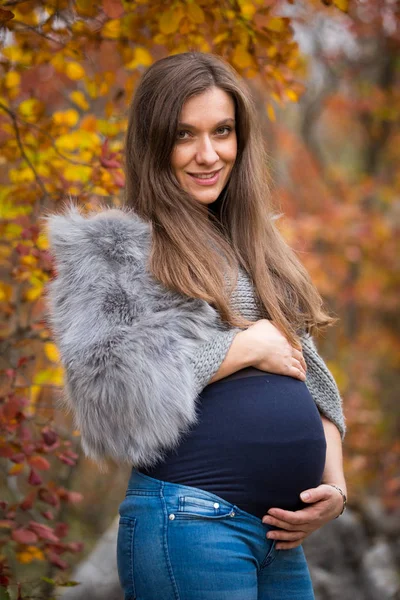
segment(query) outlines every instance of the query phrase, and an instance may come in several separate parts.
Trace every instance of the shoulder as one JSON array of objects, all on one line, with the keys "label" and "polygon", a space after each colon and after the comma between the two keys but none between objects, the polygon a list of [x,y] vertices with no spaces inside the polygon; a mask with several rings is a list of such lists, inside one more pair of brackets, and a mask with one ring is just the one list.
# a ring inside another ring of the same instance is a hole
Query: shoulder
[{"label": "shoulder", "polygon": [[42,216],[51,251],[57,260],[81,259],[93,254],[107,258],[111,261],[124,262],[129,259],[137,261],[148,255],[151,238],[151,225],[140,217],[131,209],[126,208],[118,209],[105,208],[99,212],[90,212],[85,215],[81,207],[74,201],[65,202],[61,211],[56,213],[49,213]]}]

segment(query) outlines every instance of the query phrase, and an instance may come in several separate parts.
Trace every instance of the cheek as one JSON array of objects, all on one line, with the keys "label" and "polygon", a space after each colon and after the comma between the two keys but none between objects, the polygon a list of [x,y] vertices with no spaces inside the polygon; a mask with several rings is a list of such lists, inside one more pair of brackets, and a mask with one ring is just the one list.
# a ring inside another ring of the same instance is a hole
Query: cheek
[{"label": "cheek", "polygon": [[231,140],[229,140],[229,142],[226,146],[224,153],[224,159],[228,162],[232,162],[232,163],[236,160],[237,152],[237,142],[236,137]]},{"label": "cheek", "polygon": [[186,165],[189,159],[187,150],[183,147],[178,147],[174,149],[171,158],[171,165],[176,174],[178,174],[179,170],[183,169]]}]

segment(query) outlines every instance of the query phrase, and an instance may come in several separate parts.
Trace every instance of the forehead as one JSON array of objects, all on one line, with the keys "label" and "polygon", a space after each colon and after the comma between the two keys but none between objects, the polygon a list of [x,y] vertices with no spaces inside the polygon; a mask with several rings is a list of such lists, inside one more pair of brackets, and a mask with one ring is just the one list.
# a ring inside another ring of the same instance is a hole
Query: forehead
[{"label": "forehead", "polygon": [[179,119],[182,122],[189,123],[195,125],[203,125],[207,122],[219,121],[226,118],[235,118],[235,106],[232,97],[227,93],[219,88],[213,87],[200,94],[190,98],[183,105]]}]

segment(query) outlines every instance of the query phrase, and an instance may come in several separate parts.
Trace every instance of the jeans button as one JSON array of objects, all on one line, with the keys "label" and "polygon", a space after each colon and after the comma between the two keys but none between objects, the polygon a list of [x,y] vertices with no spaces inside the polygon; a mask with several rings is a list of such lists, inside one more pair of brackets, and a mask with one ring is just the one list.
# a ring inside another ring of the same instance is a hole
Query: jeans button
[{"label": "jeans button", "polygon": [[170,521],[171,520],[174,520],[175,518],[175,516],[172,512],[169,516]]},{"label": "jeans button", "polygon": [[218,509],[220,506],[220,504],[216,502],[215,502],[213,506],[214,506],[215,509]]}]

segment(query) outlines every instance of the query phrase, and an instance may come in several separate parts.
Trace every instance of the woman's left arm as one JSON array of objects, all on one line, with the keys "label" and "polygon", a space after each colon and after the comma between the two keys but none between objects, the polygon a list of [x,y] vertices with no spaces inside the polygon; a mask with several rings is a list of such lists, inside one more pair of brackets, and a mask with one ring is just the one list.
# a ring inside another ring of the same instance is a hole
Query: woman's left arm
[{"label": "woman's left arm", "polygon": [[290,549],[300,545],[310,534],[331,520],[339,516],[343,508],[344,500],[339,491],[334,487],[327,484],[334,484],[340,488],[347,497],[347,492],[343,469],[341,436],[339,431],[333,423],[324,417],[322,418],[327,444],[326,463],[321,486],[305,490],[301,494],[302,501],[311,505],[297,511],[288,511],[277,508],[271,508],[261,521],[267,524],[276,526],[281,529],[268,532],[267,537],[277,540],[276,549]]}]

